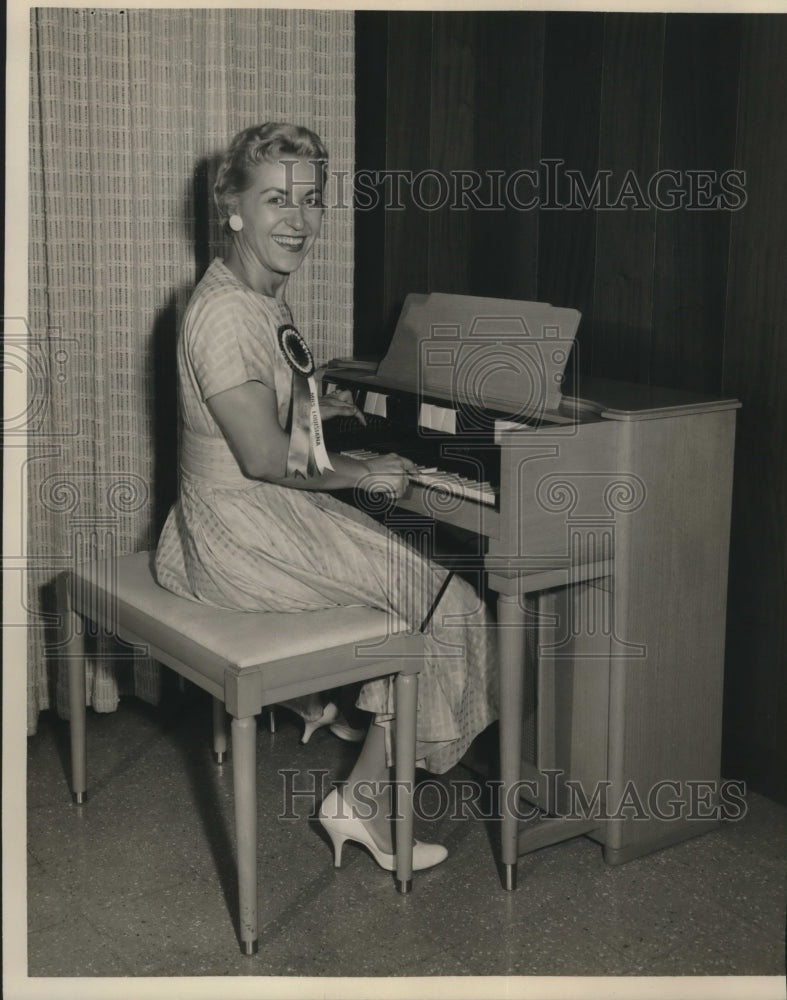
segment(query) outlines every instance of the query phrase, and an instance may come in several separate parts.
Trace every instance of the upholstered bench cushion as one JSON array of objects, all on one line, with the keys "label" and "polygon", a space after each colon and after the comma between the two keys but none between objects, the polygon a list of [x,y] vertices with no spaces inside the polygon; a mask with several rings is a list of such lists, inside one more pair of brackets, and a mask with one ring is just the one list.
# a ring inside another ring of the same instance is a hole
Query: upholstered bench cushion
[{"label": "upholstered bench cushion", "polygon": [[[71,601],[73,609],[94,621],[100,620],[107,630],[123,638],[142,639],[157,650],[191,664],[220,682],[226,668],[248,669],[317,652],[323,653],[350,644],[370,644],[404,628],[385,612],[364,607],[344,607],[290,614],[271,612],[249,613],[216,608],[176,596],[157,584],[151,568],[154,553],[142,553],[86,564],[71,573]],[[319,672],[319,659],[315,657],[315,672]]]}]

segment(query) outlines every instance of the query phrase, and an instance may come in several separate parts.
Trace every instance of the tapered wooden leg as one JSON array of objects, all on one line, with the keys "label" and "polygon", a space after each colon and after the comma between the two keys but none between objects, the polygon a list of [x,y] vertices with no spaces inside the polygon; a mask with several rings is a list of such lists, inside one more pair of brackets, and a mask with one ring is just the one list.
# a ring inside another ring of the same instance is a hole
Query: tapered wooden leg
[{"label": "tapered wooden leg", "polygon": [[226,712],[224,703],[219,698],[213,697],[213,752],[216,763],[220,765],[224,763],[227,750],[227,735]]},{"label": "tapered wooden leg", "polygon": [[233,717],[231,726],[232,734],[233,768],[239,897],[239,927],[241,950],[245,955],[253,955],[258,949],[257,895],[257,823],[256,768],[256,718],[252,716],[240,719]]},{"label": "tapered wooden leg", "polygon": [[505,890],[516,889],[518,852],[518,819],[514,809],[517,784],[521,776],[521,760],[523,725],[523,706],[525,655],[525,615],[518,596],[499,596],[498,601],[498,614],[500,710],[499,724],[501,787],[500,791],[501,825],[501,850]]},{"label": "tapered wooden leg", "polygon": [[399,817],[396,821],[396,881],[398,890],[402,893],[408,893],[412,887],[413,855],[413,796],[415,777],[416,731],[417,709],[418,675],[399,673],[396,679],[396,715],[395,766],[398,797]]},{"label": "tapered wooden leg", "polygon": [[68,670],[72,796],[75,803],[80,805],[87,801],[86,778],[86,669],[83,622],[79,616],[72,611],[66,575],[59,576],[57,585],[58,605],[62,619]]}]

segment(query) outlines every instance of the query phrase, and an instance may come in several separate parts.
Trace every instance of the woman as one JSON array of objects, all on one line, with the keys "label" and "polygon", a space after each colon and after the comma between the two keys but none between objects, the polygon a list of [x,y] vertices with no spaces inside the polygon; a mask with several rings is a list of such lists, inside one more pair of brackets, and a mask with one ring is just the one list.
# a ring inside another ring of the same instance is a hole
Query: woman
[{"label": "woman", "polygon": [[[231,144],[217,175],[214,198],[232,240],[228,255],[213,261],[189,302],[177,348],[182,422],[180,496],[164,527],[156,558],[158,582],[175,593],[214,605],[249,611],[297,611],[347,605],[365,605],[388,610],[417,627],[422,622],[446,575],[357,508],[340,502],[329,491],[382,489],[397,498],[407,489],[411,463],[395,454],[364,461],[320,451],[320,421],[304,410],[302,366],[309,352],[294,329],[285,296],[289,276],[299,269],[320,233],[328,154],[317,135],[299,126],[269,123],[242,131]],[[437,774],[448,770],[496,715],[491,627],[484,607],[470,585],[454,577],[446,589],[426,641],[427,656],[419,679],[418,763]],[[324,802],[319,816],[335,847],[337,865],[345,839],[364,844],[383,868],[394,869],[388,793],[392,686],[387,678],[364,684],[356,705],[374,715],[357,761],[341,793],[335,788]],[[358,413],[348,393],[330,393],[318,401],[321,419]],[[441,845],[415,844],[414,868],[427,868],[447,856]],[[379,809],[367,821],[369,788],[379,789]]]}]

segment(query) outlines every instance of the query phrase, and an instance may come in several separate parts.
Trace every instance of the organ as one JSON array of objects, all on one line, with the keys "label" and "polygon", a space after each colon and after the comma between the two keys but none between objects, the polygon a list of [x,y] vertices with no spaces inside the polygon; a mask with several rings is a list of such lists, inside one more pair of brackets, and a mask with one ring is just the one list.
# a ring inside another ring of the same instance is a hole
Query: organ
[{"label": "organ", "polygon": [[411,515],[442,526],[462,543],[438,556],[456,571],[472,573],[496,605],[500,658],[500,762],[504,886],[514,888],[519,854],[581,833],[601,842],[607,862],[620,863],[714,827],[728,804],[719,769],[727,570],[736,400],[580,376],[573,346],[580,313],[542,303],[441,294],[411,295],[406,300],[387,354],[378,367],[333,361],[324,375],[325,385],[351,389],[368,424],[325,425],[330,448],[357,455],[395,451],[418,463],[409,492],[388,515],[392,526]]}]

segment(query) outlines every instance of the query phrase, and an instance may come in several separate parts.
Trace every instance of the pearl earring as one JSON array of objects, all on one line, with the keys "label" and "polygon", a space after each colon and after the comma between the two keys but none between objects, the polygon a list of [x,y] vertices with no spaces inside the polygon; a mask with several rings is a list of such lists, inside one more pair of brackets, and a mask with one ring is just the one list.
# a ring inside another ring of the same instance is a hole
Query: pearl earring
[{"label": "pearl earring", "polygon": [[243,221],[241,217],[237,214],[230,215],[228,220],[230,229],[235,232],[240,232],[243,228]]}]

